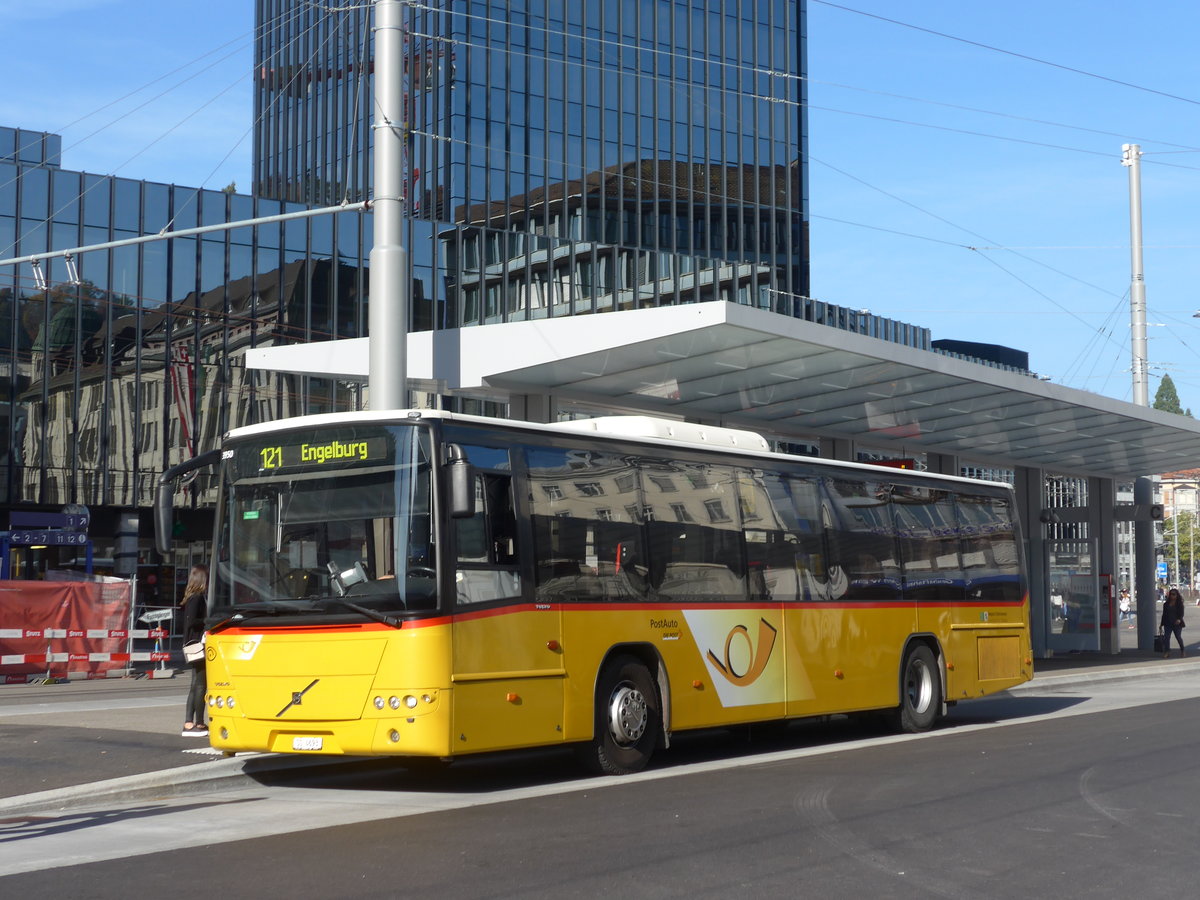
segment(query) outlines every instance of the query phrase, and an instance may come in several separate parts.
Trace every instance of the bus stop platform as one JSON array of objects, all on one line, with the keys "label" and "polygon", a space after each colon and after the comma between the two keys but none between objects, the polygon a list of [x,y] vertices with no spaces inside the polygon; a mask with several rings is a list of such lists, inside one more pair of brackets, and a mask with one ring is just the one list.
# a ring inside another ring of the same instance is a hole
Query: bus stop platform
[{"label": "bus stop platform", "polygon": [[1021,689],[1028,690],[1035,687],[1038,683],[1075,681],[1082,682],[1127,677],[1137,677],[1154,673],[1162,673],[1177,667],[1190,668],[1200,663],[1200,646],[1188,644],[1185,657],[1180,658],[1178,645],[1173,648],[1169,658],[1164,659],[1161,653],[1126,647],[1117,653],[1085,651],[1071,652],[1058,651],[1053,657],[1034,660],[1035,678]]}]

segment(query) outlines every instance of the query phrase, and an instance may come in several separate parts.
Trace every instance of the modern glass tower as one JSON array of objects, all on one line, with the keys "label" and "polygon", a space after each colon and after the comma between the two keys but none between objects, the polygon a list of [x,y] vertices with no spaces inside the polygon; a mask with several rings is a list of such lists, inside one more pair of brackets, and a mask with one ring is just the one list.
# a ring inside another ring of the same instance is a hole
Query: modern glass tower
[{"label": "modern glass tower", "polygon": [[[804,1],[792,0],[431,0],[405,6],[407,61],[403,74],[408,133],[407,171],[414,330],[722,299],[801,316],[808,287]],[[258,0],[255,190],[261,195],[298,202],[325,203],[369,194],[370,81],[373,76],[369,7],[335,11],[279,0]]]}]

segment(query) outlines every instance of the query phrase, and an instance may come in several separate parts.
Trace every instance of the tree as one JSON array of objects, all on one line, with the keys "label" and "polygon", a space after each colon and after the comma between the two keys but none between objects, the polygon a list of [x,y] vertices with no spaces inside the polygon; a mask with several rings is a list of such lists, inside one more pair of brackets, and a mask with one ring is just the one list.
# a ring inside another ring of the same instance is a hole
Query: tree
[{"label": "tree", "polygon": [[1169,374],[1164,374],[1157,391],[1152,406],[1156,409],[1182,415],[1186,414],[1181,405],[1175,385]]},{"label": "tree", "polygon": [[1194,511],[1183,509],[1163,522],[1164,553],[1169,565],[1173,581],[1180,582],[1191,588],[1196,570],[1197,551],[1200,547],[1200,532],[1196,529],[1197,517]]}]

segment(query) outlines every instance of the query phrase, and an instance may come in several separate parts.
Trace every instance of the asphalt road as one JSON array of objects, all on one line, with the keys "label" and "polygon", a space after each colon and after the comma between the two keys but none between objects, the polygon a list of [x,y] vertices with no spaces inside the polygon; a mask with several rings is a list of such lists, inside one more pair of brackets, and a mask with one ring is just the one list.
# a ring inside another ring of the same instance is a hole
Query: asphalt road
[{"label": "asphalt road", "polygon": [[917,739],[887,736],[846,720],[795,727],[755,737],[723,733],[682,741],[649,772],[624,779],[581,779],[568,753],[542,752],[460,762],[441,773],[414,773],[385,763],[268,779],[202,792],[0,820],[0,874],[0,897],[115,897],[167,892],[174,897],[588,897],[603,893],[635,897],[721,896],[998,898],[1193,895],[1200,878],[1195,842],[1200,790],[1193,750],[1200,738],[1199,674],[1046,689],[958,707],[947,727]]},{"label": "asphalt road", "polygon": [[162,681],[97,681],[58,685],[6,685],[0,688],[0,798],[55,789],[205,761],[207,754],[182,753],[184,749],[197,750],[208,743],[197,738],[183,739],[180,734],[188,680],[181,677]]}]

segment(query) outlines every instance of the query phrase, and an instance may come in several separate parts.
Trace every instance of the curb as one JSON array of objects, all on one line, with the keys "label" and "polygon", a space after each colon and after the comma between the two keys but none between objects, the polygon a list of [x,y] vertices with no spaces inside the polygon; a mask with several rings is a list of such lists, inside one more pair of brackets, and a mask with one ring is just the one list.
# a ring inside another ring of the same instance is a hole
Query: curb
[{"label": "curb", "polygon": [[276,754],[247,754],[237,757],[215,759],[207,762],[0,799],[0,817],[93,805],[97,803],[163,799],[207,792],[224,785],[278,772],[298,773],[306,769],[318,769],[377,761],[354,757],[299,757]]},{"label": "curb", "polygon": [[[1097,667],[1093,669],[1078,669],[1058,674],[1035,675],[1031,681],[1008,690],[1007,693],[1014,694],[1030,693],[1042,687],[1056,687],[1068,685],[1134,679],[1146,677],[1165,677],[1193,673],[1200,665],[1200,659],[1189,660],[1185,661],[1176,659],[1173,665],[1167,660],[1150,660],[1118,666]],[[1157,665],[1158,661],[1166,665]]]}]

